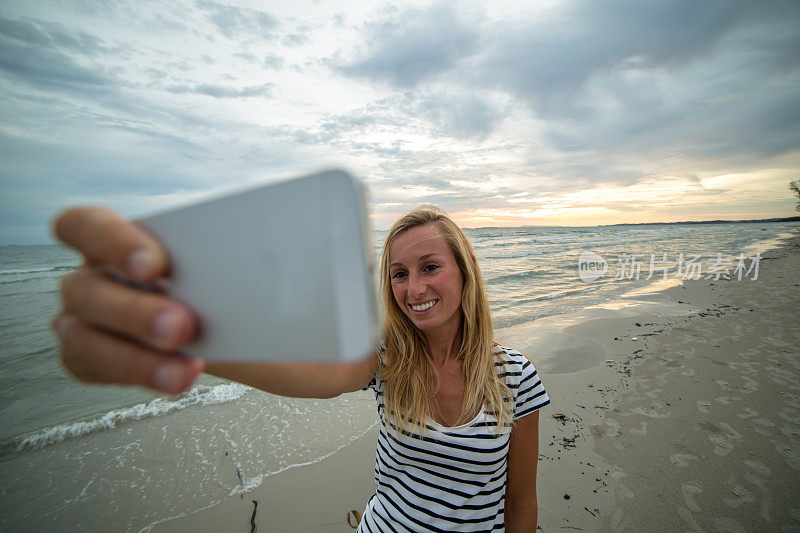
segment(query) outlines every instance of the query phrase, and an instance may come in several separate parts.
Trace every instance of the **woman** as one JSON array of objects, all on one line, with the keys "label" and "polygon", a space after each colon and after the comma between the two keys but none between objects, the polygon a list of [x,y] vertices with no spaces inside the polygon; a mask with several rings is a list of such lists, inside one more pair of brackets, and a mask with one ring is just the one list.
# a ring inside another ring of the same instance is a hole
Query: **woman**
[{"label": "woman", "polygon": [[[381,290],[386,316],[385,344],[379,351],[356,363],[206,363],[207,372],[276,394],[300,397],[331,397],[369,387],[375,391],[381,421],[376,458],[376,494],[370,499],[358,530],[362,531],[484,531],[488,530],[535,531],[537,518],[536,475],[538,456],[538,409],[550,402],[532,364],[521,353],[493,344],[489,308],[475,254],[464,233],[444,213],[430,206],[422,206],[398,220],[387,235],[381,258]],[[56,235],[83,253],[87,263],[63,280],[64,311],[53,321],[62,341],[62,358],[66,367],[82,380],[98,382],[137,383],[172,394],[187,389],[204,367],[201,361],[184,360],[169,354],[190,342],[198,329],[190,310],[164,297],[117,283],[108,275],[109,267],[120,269],[139,282],[150,282],[169,271],[165,251],[141,229],[98,207],[69,210],[56,221]]]}]

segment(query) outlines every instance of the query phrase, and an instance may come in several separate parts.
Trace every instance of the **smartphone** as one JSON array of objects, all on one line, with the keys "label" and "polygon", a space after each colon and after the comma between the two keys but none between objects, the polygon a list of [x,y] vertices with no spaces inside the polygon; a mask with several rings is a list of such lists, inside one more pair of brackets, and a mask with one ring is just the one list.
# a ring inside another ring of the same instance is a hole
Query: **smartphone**
[{"label": "smartphone", "polygon": [[368,223],[367,188],[361,181],[339,169],[274,183],[136,220],[165,245],[171,257],[171,273],[165,284],[167,294],[191,307],[200,319],[200,337],[183,351],[188,355],[214,361],[292,360],[296,361],[357,360],[375,350],[379,338],[378,309],[374,284],[375,255]]}]

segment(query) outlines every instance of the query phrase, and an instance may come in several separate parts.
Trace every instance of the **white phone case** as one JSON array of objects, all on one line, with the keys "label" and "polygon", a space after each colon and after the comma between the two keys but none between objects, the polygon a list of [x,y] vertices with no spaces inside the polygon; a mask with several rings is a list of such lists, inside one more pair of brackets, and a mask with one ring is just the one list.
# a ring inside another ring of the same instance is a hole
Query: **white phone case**
[{"label": "white phone case", "polygon": [[167,293],[193,308],[201,321],[201,337],[183,351],[188,355],[216,361],[294,360],[298,361],[351,360],[362,358],[375,349],[379,333],[374,285],[374,252],[368,224],[365,186],[344,171],[331,171],[275,183],[248,191],[155,215],[137,221],[164,243],[170,253],[172,268]]}]

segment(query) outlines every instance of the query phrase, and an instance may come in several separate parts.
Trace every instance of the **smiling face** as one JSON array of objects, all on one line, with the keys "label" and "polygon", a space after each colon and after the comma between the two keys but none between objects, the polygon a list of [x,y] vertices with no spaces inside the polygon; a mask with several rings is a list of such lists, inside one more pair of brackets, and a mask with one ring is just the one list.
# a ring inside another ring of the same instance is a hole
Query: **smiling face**
[{"label": "smiling face", "polygon": [[455,335],[461,325],[462,317],[461,302],[464,279],[455,257],[438,227],[433,223],[408,229],[396,237],[389,250],[389,272],[391,287],[395,302],[407,317],[425,334],[450,334]]}]

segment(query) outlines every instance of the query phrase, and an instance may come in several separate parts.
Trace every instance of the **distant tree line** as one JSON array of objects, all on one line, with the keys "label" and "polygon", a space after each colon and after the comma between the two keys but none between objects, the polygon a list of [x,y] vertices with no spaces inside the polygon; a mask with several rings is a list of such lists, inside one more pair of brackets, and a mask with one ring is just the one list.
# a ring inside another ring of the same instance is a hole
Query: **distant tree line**
[{"label": "distant tree line", "polygon": [[[789,187],[789,188],[794,194],[800,198],[800,180],[795,180],[790,182]],[[800,211],[800,201],[799,199],[796,205],[796,210]]]}]

